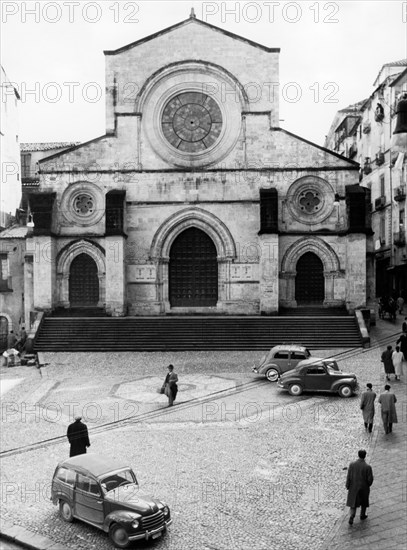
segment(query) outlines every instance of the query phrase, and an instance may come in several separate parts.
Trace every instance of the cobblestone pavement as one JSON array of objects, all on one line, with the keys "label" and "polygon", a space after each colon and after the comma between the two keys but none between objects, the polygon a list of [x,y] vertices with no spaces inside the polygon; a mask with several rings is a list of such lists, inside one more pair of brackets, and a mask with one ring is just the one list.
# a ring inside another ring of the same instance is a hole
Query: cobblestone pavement
[{"label": "cobblestone pavement", "polygon": [[[399,420],[393,439],[385,438],[378,422],[372,438],[365,434],[357,397],[344,399],[334,396],[310,394],[295,398],[251,374],[251,366],[260,360],[261,352],[194,352],[190,353],[45,354],[50,365],[42,369],[42,377],[36,369],[21,367],[1,370],[2,408],[1,442],[2,452],[51,438],[48,445],[1,458],[1,512],[3,521],[11,521],[68,548],[101,550],[113,547],[105,534],[83,523],[66,524],[59,518],[57,509],[49,501],[50,481],[57,462],[68,456],[66,428],[74,412],[82,412],[90,430],[91,451],[127,460],[136,472],[142,489],[167,501],[171,507],[174,521],[165,537],[154,543],[138,543],[140,548],[223,550],[321,550],[325,548],[359,548],[360,537],[355,536],[362,528],[355,523],[352,533],[345,526],[345,467],[354,459],[358,449],[365,446],[376,475],[369,518],[363,527],[366,533],[371,526],[379,533],[381,526],[379,505],[385,486],[380,479],[378,445],[387,445],[389,454],[401,447],[398,434],[405,425],[405,378],[397,384]],[[341,355],[341,350],[315,351],[315,355],[337,355],[341,369],[356,372],[361,386],[371,381],[376,391],[383,386],[379,346]],[[157,395],[169,363],[174,363],[180,379],[179,406],[167,410],[165,396]],[[397,332],[398,327],[380,322],[380,329]],[[399,467],[397,483],[402,486],[402,471]],[[377,548],[391,549],[382,542]]]}]

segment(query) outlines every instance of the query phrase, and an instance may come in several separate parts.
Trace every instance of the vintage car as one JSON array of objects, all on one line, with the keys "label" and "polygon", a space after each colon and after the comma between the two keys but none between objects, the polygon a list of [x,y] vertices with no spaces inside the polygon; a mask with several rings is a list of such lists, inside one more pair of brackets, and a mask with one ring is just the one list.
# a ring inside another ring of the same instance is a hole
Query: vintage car
[{"label": "vintage car", "polygon": [[54,504],[59,506],[61,517],[68,522],[72,522],[74,518],[84,521],[108,533],[112,542],[119,548],[127,548],[130,543],[142,539],[155,539],[160,537],[172,522],[169,507],[163,502],[141,492],[134,472],[126,463],[99,456],[95,454],[83,454],[71,458],[59,463],[54,473],[51,490],[51,498]]},{"label": "vintage car", "polygon": [[332,363],[337,366],[336,362],[330,359],[323,359],[311,358],[300,363],[292,370],[282,375],[278,381],[278,387],[288,390],[290,394],[296,396],[301,395],[303,391],[320,391],[337,393],[342,397],[349,397],[355,393],[358,388],[358,384],[356,375],[352,373],[345,373],[332,367]]},{"label": "vintage car", "polygon": [[278,377],[285,372],[290,370],[297,366],[299,362],[310,357],[310,353],[308,349],[301,345],[297,344],[283,345],[273,346],[268,354],[263,356],[258,366],[253,366],[252,371],[258,374],[264,375],[268,381],[273,382],[277,381]]}]

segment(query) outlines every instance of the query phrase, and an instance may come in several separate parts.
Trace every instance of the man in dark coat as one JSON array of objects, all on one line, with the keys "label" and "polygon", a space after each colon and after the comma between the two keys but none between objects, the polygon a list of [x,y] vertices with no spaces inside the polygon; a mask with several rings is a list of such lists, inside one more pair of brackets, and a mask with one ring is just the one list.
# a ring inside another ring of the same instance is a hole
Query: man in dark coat
[{"label": "man in dark coat", "polygon": [[382,363],[383,361],[386,378],[386,380],[390,380],[390,374],[395,374],[394,365],[393,366],[392,356],[393,350],[391,345],[388,345],[386,350],[382,353],[381,358]]},{"label": "man in dark coat", "polygon": [[372,384],[367,382],[366,387],[367,387],[366,391],[362,393],[360,407],[362,411],[365,429],[372,433],[374,414],[375,416],[375,407],[374,403],[376,398],[376,393],[372,389]]},{"label": "man in dark coat", "polygon": [[346,505],[350,507],[350,511],[349,524],[352,525],[356,514],[356,508],[361,507],[360,519],[363,520],[367,519],[366,510],[369,505],[369,499],[370,487],[374,480],[371,466],[365,462],[366,452],[365,450],[359,450],[358,453],[359,459],[349,464],[346,485],[348,492]]},{"label": "man in dark coat", "polygon": [[395,404],[397,400],[396,396],[390,392],[391,386],[389,385],[385,385],[385,391],[379,397],[378,401],[381,405],[381,413],[383,424],[384,429],[386,434],[392,433],[392,424],[398,422],[396,409]]},{"label": "man in dark coat", "polygon": [[68,426],[67,435],[70,445],[70,458],[81,454],[86,454],[87,450],[86,450],[90,445],[88,434],[87,426],[81,422],[81,416],[75,417],[75,421]]},{"label": "man in dark coat", "polygon": [[178,383],[178,375],[174,372],[174,368],[171,363],[168,367],[168,372],[165,379],[164,383],[165,393],[170,401],[168,406],[172,406],[177,394],[178,390],[177,381]]}]

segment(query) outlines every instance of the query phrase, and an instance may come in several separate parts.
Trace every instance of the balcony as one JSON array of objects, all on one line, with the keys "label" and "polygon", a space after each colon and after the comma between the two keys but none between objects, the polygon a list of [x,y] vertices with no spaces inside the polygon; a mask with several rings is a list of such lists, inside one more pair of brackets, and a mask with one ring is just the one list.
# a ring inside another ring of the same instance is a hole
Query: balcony
[{"label": "balcony", "polygon": [[394,200],[398,202],[405,201],[406,197],[406,186],[404,185],[401,186],[396,188],[395,191]]},{"label": "balcony", "polygon": [[385,160],[385,156],[383,152],[379,151],[376,155],[375,161],[377,166],[384,164]]},{"label": "balcony", "polygon": [[372,171],[372,169],[370,163],[370,158],[366,156],[365,161],[363,168],[363,173],[366,175],[370,174]]},{"label": "balcony", "polygon": [[363,125],[362,130],[364,134],[366,134],[370,133],[371,129],[371,125],[370,122],[365,122]]},{"label": "balcony", "polygon": [[393,234],[393,241],[396,246],[404,246],[406,245],[405,230],[401,230],[398,232]]},{"label": "balcony", "polygon": [[375,199],[375,209],[378,210],[382,210],[384,207],[385,209],[386,202],[386,198],[385,196],[381,196]]}]

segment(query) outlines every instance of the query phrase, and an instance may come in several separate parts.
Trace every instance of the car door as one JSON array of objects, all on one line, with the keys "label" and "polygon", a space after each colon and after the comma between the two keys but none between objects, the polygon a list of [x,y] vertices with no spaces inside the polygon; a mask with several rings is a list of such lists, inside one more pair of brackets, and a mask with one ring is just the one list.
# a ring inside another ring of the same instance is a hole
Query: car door
[{"label": "car door", "polygon": [[314,390],[330,390],[332,381],[330,376],[327,371],[326,367],[322,365],[315,365],[308,367],[307,372],[304,378],[304,385],[305,389]]},{"label": "car door", "polygon": [[287,350],[278,350],[274,355],[274,357],[271,362],[272,363],[277,366],[278,369],[280,373],[283,373],[291,369],[290,368],[289,351]]},{"label": "car door", "polygon": [[78,473],[75,491],[75,515],[79,518],[97,525],[102,525],[104,518],[104,501],[100,487],[96,480],[90,477]]}]

